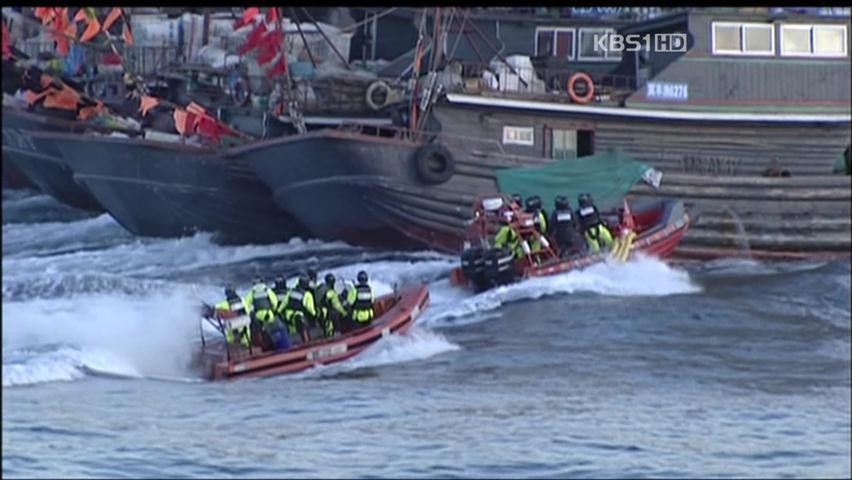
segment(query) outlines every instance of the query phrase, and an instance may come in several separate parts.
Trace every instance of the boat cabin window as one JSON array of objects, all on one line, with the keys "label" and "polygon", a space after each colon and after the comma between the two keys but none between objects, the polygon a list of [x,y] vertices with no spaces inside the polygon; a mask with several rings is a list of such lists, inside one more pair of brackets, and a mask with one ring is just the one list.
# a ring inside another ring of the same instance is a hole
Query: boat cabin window
[{"label": "boat cabin window", "polygon": [[845,57],[847,53],[847,29],[845,25],[825,25],[781,24],[780,32],[781,56],[809,56],[832,57]]},{"label": "boat cabin window", "polygon": [[502,144],[511,144],[529,146],[534,146],[534,133],[532,127],[525,127],[503,126],[503,137]]},{"label": "boat cabin window", "polygon": [[712,53],[717,54],[750,55],[774,55],[774,29],[772,24],[754,23],[712,22]]},{"label": "boat cabin window", "polygon": [[[616,33],[614,29],[594,28],[580,28],[578,33],[579,37],[578,56],[579,60],[604,61],[613,61],[621,59],[621,50],[605,48],[601,49],[599,43],[603,42],[606,47],[611,45],[609,36]],[[604,40],[599,40],[600,37],[604,37]]]},{"label": "boat cabin window", "polygon": [[554,159],[572,159],[593,154],[593,130],[555,129],[548,129],[550,133],[550,149],[549,156]]},{"label": "boat cabin window", "polygon": [[540,27],[536,29],[536,41],[535,50],[536,56],[553,56],[565,58],[572,60],[575,58],[575,30],[572,28],[548,27]]}]

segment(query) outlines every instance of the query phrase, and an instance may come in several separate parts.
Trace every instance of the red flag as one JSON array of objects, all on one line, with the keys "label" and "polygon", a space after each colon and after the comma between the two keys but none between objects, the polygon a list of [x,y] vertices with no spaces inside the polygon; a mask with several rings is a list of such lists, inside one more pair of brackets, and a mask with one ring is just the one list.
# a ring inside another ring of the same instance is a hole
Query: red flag
[{"label": "red flag", "polygon": [[133,45],[134,41],[134,39],[129,25],[127,21],[125,20],[123,27],[122,35],[124,40],[127,45]]},{"label": "red flag", "polygon": [[47,24],[52,21],[55,15],[54,8],[48,7],[35,7],[35,16],[41,20],[43,24]]},{"label": "red flag", "polygon": [[194,102],[191,102],[186,108],[187,111],[198,115],[204,115],[207,113],[203,106],[200,105]]},{"label": "red flag", "polygon": [[278,7],[270,7],[269,9],[268,7],[266,18],[269,23],[273,23],[274,24],[279,18]]},{"label": "red flag", "polygon": [[266,45],[263,45],[258,56],[257,61],[259,65],[264,65],[268,63],[274,59],[278,53],[277,48]]},{"label": "red flag", "polygon": [[248,7],[244,12],[242,18],[237,20],[234,24],[234,29],[237,30],[251,23],[254,18],[258,15],[259,11],[259,7]]},{"label": "red flag", "polygon": [[104,31],[108,30],[116,20],[120,17],[121,13],[121,9],[117,7],[113,7],[104,22],[103,27]]},{"label": "red flag", "polygon": [[287,73],[287,65],[286,60],[284,55],[282,54],[277,62],[275,62],[274,66],[267,71],[266,74],[268,78],[271,78],[278,74]]},{"label": "red flag", "polygon": [[273,47],[277,49],[281,44],[283,37],[281,31],[277,30],[272,30],[265,34],[259,42],[258,45],[261,46],[269,46]]},{"label": "red flag", "polygon": [[175,109],[173,116],[176,130],[182,135],[193,132],[193,126],[195,122],[196,115],[181,109]]},{"label": "red flag", "polygon": [[246,41],[239,49],[239,53],[243,55],[257,46],[262,38],[263,34],[267,31],[264,23],[261,22],[251,31],[247,37]]},{"label": "red flag", "polygon": [[7,59],[11,58],[12,54],[11,45],[11,39],[7,27],[5,20],[4,19],[2,27],[2,58]]},{"label": "red flag", "polygon": [[226,133],[226,129],[223,128],[215,118],[205,115],[198,119],[196,130],[198,134],[203,136],[216,142],[218,142],[222,134]]}]

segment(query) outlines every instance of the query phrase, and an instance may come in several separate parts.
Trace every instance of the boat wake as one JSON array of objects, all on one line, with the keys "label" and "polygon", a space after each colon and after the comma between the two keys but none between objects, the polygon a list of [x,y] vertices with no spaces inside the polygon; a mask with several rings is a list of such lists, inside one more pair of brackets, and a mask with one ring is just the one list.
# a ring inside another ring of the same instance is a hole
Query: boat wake
[{"label": "boat wake", "polygon": [[610,296],[662,296],[699,293],[702,289],[691,280],[688,272],[671,266],[656,258],[640,255],[626,263],[610,262],[593,265],[583,270],[551,276],[528,279],[524,281],[486,291],[475,295],[466,290],[451,285],[448,280],[442,280],[432,285],[433,305],[426,313],[422,321],[426,326],[441,326],[449,324],[464,324],[478,322],[494,316],[488,313],[508,303],[536,299],[546,296],[584,292]]},{"label": "boat wake", "polygon": [[366,349],[358,355],[346,361],[331,365],[312,368],[298,375],[307,378],[318,376],[324,378],[332,377],[349,372],[366,368],[423,360],[446,352],[460,350],[459,346],[447,340],[442,334],[420,327],[416,324],[404,335],[392,335],[380,340]]}]

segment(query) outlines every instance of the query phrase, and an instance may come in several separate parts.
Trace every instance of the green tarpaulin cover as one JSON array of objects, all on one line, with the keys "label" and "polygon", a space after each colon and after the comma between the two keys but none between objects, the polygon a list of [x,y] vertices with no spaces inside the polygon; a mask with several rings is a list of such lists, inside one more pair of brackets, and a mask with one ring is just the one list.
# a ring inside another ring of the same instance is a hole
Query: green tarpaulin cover
[{"label": "green tarpaulin cover", "polygon": [[525,199],[533,195],[540,195],[543,207],[549,212],[553,210],[554,198],[559,195],[565,195],[569,200],[573,208],[577,208],[577,196],[582,193],[590,193],[599,210],[606,210],[622,206],[623,198],[634,184],[647,172],[653,169],[649,166],[641,163],[625,153],[616,149],[590,156],[561,160],[545,165],[498,169],[496,175],[500,192],[507,194],[519,193]]}]

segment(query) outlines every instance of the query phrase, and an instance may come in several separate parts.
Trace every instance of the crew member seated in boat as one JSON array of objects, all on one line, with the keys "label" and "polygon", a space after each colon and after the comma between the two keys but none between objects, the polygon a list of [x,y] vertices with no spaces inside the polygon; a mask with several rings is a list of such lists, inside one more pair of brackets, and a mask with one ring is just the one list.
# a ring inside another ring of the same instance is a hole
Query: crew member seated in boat
[{"label": "crew member seated in boat", "polygon": [[600,252],[602,249],[607,250],[611,247],[613,241],[612,234],[604,223],[597,208],[594,204],[590,194],[586,193],[578,195],[578,202],[579,206],[577,213],[581,228],[585,235],[590,250],[594,253]]},{"label": "crew member seated in boat", "polygon": [[309,288],[309,281],[307,276],[301,276],[296,284],[288,293],[287,304],[285,308],[285,314],[291,333],[295,334],[297,331],[301,334],[303,341],[307,342],[311,339],[309,328],[310,322],[315,322],[317,314],[313,295]]},{"label": "crew member seated in boat", "polygon": [[548,223],[546,211],[542,207],[542,203],[541,199],[538,195],[534,195],[526,200],[525,211],[533,215],[533,220],[537,231],[542,234],[546,234]]},{"label": "crew member seated in boat", "polygon": [[351,305],[351,318],[356,328],[368,325],[374,316],[373,297],[372,290],[368,283],[368,277],[366,271],[360,271],[357,275],[357,283],[349,290],[347,300],[349,305]]},{"label": "crew member seated in boat", "polygon": [[513,193],[511,196],[513,202],[516,206],[518,208],[522,208],[523,204],[523,200],[521,194],[517,193]]},{"label": "crew member seated in boat", "polygon": [[334,275],[329,273],[325,277],[325,283],[317,288],[317,310],[324,326],[324,333],[327,338],[332,337],[336,332],[340,331],[341,320],[346,318],[347,314],[346,310],[343,306],[338,293],[335,288],[335,279]]},{"label": "crew member seated in boat", "polygon": [[547,232],[547,220],[546,213],[542,208],[541,198],[537,195],[527,198],[525,205],[525,212],[530,213],[533,217],[533,224],[539,235],[532,234],[527,236],[526,240],[530,247],[531,253],[536,253],[542,250],[542,241],[540,235],[545,235]]},{"label": "crew member seated in boat", "polygon": [[587,245],[580,233],[578,225],[567,197],[560,195],[554,199],[554,209],[549,223],[550,227],[550,236],[555,239],[561,258],[567,258],[573,256],[585,254],[587,250]]},{"label": "crew member seated in boat", "polygon": [[262,339],[262,346],[263,350],[269,350],[273,345],[272,336],[269,334],[277,329],[276,320],[276,312],[278,308],[278,298],[274,291],[259,277],[255,277],[252,288],[246,297],[245,302],[246,307],[252,319],[251,327],[253,336],[255,336],[255,332],[259,332]]},{"label": "crew member seated in boat", "polygon": [[[247,313],[242,299],[237,294],[234,286],[227,286],[224,291],[226,299],[216,304],[214,308],[221,311],[229,311],[236,315],[243,315]],[[244,326],[236,329],[227,328],[225,332],[226,339],[229,344],[234,344],[237,338],[242,346],[249,347],[251,340],[248,327]]]},{"label": "crew member seated in boat", "polygon": [[514,217],[512,210],[505,210],[500,217],[501,226],[494,238],[494,248],[508,248],[512,250],[517,258],[521,258],[523,255],[523,251],[521,247],[521,241],[520,237],[511,224]]}]

